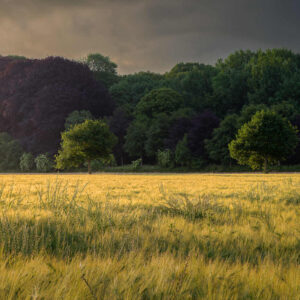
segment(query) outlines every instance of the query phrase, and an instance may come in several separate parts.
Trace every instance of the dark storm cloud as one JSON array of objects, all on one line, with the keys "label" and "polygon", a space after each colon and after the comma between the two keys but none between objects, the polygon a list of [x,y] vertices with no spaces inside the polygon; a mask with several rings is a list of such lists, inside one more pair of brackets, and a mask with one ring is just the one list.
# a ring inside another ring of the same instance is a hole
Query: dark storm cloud
[{"label": "dark storm cloud", "polygon": [[65,0],[0,0],[1,5],[0,16],[0,29],[1,47],[0,54],[20,54],[32,57],[42,57],[50,55],[59,55],[72,58],[79,58],[91,52],[99,52],[109,56],[118,63],[121,72],[131,72],[141,70],[165,71],[178,62],[183,61],[197,61],[209,63],[214,63],[218,57],[224,57],[233,51],[240,49],[249,49],[280,47],[287,47],[296,51],[300,51],[300,42],[298,29],[300,24],[300,2],[295,0],[188,0]]}]

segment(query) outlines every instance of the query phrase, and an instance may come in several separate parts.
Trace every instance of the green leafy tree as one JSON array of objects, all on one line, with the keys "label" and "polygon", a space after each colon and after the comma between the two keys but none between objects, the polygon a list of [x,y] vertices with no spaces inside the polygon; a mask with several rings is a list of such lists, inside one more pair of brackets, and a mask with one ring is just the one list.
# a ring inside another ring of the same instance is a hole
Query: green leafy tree
[{"label": "green leafy tree", "polygon": [[264,104],[252,104],[248,105],[245,105],[240,112],[238,120],[238,128],[239,128],[246,123],[248,123],[251,119],[258,111],[267,110],[268,110],[268,107]]},{"label": "green leafy tree", "polygon": [[8,133],[2,132],[4,133],[0,133],[0,158],[1,156],[0,165],[0,170],[4,171],[9,170],[14,170],[18,169],[19,165],[19,160],[22,154],[22,148],[19,142],[11,137]]},{"label": "green leafy tree", "polygon": [[33,169],[35,164],[34,163],[34,156],[30,153],[23,153],[20,159],[20,167],[21,171],[29,171]]},{"label": "green leafy tree", "polygon": [[99,53],[92,53],[94,54],[89,54],[85,59],[84,57],[83,61],[90,69],[93,72],[96,79],[104,83],[104,85],[108,88],[114,84],[118,82],[117,68],[117,64],[116,64],[110,60],[110,58]]},{"label": "green leafy tree", "polygon": [[170,71],[166,73],[166,77],[168,78],[172,78],[181,77],[193,71],[197,71],[202,69],[205,65],[197,63],[185,63],[181,62],[177,64],[170,70]]},{"label": "green leafy tree", "polygon": [[146,138],[144,141],[144,147],[147,157],[152,158],[155,162],[155,159],[158,149],[163,149],[165,146],[165,140],[168,136],[168,132],[170,127],[171,122],[170,118],[167,114],[163,113],[162,113],[160,114],[159,114],[149,122],[149,125],[147,129]]},{"label": "green leafy tree", "polygon": [[94,119],[92,114],[89,111],[85,110],[78,111],[76,110],[69,114],[65,122],[65,129],[68,130],[72,127],[77,124],[80,124],[87,120],[92,120]]},{"label": "green leafy tree", "polygon": [[[286,49],[273,49],[264,51],[260,50],[255,54],[257,55],[250,60],[248,68],[250,72],[250,76],[248,80],[249,88],[250,88],[248,96],[250,103],[254,103],[258,104],[263,103],[271,105],[278,101],[280,101],[284,98],[278,98],[279,95],[290,95],[280,92],[284,86],[294,75],[299,65],[299,57],[291,51]],[[285,100],[289,100],[286,97]]]},{"label": "green leafy tree", "polygon": [[86,120],[84,123],[78,124],[73,127],[69,130],[62,133],[61,149],[56,157],[56,165],[57,169],[62,169],[72,167],[78,167],[86,162],[88,165],[88,172],[91,173],[91,161],[99,159],[105,161],[111,159],[112,150],[117,141],[115,135],[111,133],[108,126],[105,122],[98,120]]},{"label": "green leafy tree", "polygon": [[190,166],[192,159],[191,153],[188,146],[188,139],[187,134],[185,134],[182,140],[180,140],[177,144],[175,152],[175,161],[177,165],[184,166]]},{"label": "green leafy tree", "polygon": [[214,129],[213,134],[211,139],[205,141],[205,147],[209,155],[209,158],[216,162],[216,163],[220,163],[224,165],[231,165],[232,159],[229,152],[228,145],[234,138],[236,134],[239,127],[238,117],[235,113],[230,115],[226,116],[224,120],[220,124],[219,128]]},{"label": "green leafy tree", "polygon": [[129,154],[129,156],[133,158],[137,158],[139,157],[143,159],[145,158],[145,147],[144,147],[146,139],[147,131],[147,129],[148,131],[150,120],[144,117],[140,117],[142,118],[138,118],[131,123],[127,131],[127,133],[125,137],[125,142],[124,147],[125,151]]},{"label": "green leafy tree", "polygon": [[163,75],[149,72],[140,72],[138,73],[121,76],[119,81],[115,84],[110,87],[110,94],[113,99],[119,107],[123,107],[127,111],[131,113],[135,110],[137,104],[141,99],[143,97],[151,91],[151,90],[160,88],[165,86],[165,79]]},{"label": "green leafy tree", "polygon": [[173,89],[181,94],[184,100],[184,107],[193,109],[199,112],[206,108],[210,107],[209,102],[209,97],[212,93],[212,79],[217,73],[216,68],[212,66],[196,63],[179,63],[171,69],[171,71],[165,75],[167,80],[167,86]]},{"label": "green leafy tree", "polygon": [[279,103],[271,106],[271,110],[275,111],[275,112],[283,117],[284,117],[291,121],[292,120],[300,113],[299,106],[294,102],[284,101],[282,101]]},{"label": "green leafy tree", "polygon": [[272,111],[265,111],[263,110],[258,112],[252,117],[251,121],[243,125],[239,130],[235,140],[231,141],[229,145],[229,149],[231,157],[237,160],[239,164],[248,165],[253,169],[258,169],[263,166],[264,171],[267,172],[268,163],[275,163],[289,157],[293,152],[298,142],[297,129],[292,126],[289,121]]},{"label": "green leafy tree", "polygon": [[275,102],[281,102],[283,98],[284,100],[294,104],[297,103],[299,107],[300,103],[300,100],[299,102],[300,96],[300,66],[298,62],[298,68],[292,72],[290,76],[286,76],[283,81],[284,82],[280,85],[280,89],[276,92],[275,97]]},{"label": "green leafy tree", "polygon": [[35,159],[36,169],[40,172],[48,172],[53,168],[53,164],[52,160],[48,157],[48,154],[39,154]]},{"label": "green leafy tree", "polygon": [[177,110],[181,108],[184,104],[182,96],[177,92],[169,88],[162,88],[153,90],[149,93],[143,97],[137,105],[136,110],[136,115],[143,115],[149,118],[154,118],[157,114],[164,113],[170,115]]},{"label": "green leafy tree", "polygon": [[172,115],[183,108],[183,99],[180,94],[173,90],[168,88],[162,88],[153,90],[142,98],[136,107],[135,114],[136,118],[129,127],[126,136],[125,149],[130,156],[135,157],[142,157],[143,159],[148,158],[151,163],[155,162],[157,151],[164,148],[164,141],[167,137],[169,128],[172,121]]},{"label": "green leafy tree", "polygon": [[209,102],[210,105],[218,116],[224,116],[229,113],[238,113],[242,106],[248,103],[248,95],[249,89],[248,84],[248,80],[250,73],[248,66],[250,60],[255,57],[255,53],[250,51],[237,51],[230,55],[224,60],[219,60],[216,66],[218,73],[212,79],[213,94]]},{"label": "green leafy tree", "polygon": [[172,165],[172,155],[171,150],[167,149],[163,150],[158,150],[157,153],[157,161],[159,166],[164,168],[173,166]]}]

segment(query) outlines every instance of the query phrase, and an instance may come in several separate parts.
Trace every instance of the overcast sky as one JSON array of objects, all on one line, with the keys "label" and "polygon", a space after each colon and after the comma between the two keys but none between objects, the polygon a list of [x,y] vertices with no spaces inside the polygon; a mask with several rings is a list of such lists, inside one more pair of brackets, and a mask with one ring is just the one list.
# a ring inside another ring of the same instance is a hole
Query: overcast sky
[{"label": "overcast sky", "polygon": [[250,49],[284,47],[300,52],[300,0],[0,0],[0,54],[4,55],[13,54],[24,55],[31,58],[38,58],[55,55],[75,59],[83,57],[89,53],[98,52],[108,56],[120,66],[118,70],[121,74],[148,70],[158,72],[165,72],[179,62],[199,61],[205,63],[215,63],[219,57],[225,57],[232,52],[239,49]]}]

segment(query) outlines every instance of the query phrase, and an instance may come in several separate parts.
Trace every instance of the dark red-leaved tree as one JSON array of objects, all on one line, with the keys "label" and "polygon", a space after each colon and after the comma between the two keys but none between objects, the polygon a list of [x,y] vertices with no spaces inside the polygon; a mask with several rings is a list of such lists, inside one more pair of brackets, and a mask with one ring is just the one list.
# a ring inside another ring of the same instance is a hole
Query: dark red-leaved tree
[{"label": "dark red-leaved tree", "polygon": [[175,150],[178,142],[183,139],[184,135],[190,131],[192,125],[192,121],[190,119],[186,118],[179,118],[181,119],[176,119],[171,126],[169,130],[168,138],[164,141],[167,149]]},{"label": "dark red-leaved tree", "polygon": [[17,60],[7,57],[0,57],[0,132],[7,132],[20,141],[24,149],[35,154],[39,153],[48,152],[52,154],[56,152],[59,146],[60,138],[60,134],[64,129],[65,120],[68,115],[75,110],[89,110],[96,118],[110,115],[114,109],[114,105],[105,87],[97,81],[95,81],[92,73],[87,66],[76,62],[57,57],[51,57],[39,60],[32,60],[26,59]]}]

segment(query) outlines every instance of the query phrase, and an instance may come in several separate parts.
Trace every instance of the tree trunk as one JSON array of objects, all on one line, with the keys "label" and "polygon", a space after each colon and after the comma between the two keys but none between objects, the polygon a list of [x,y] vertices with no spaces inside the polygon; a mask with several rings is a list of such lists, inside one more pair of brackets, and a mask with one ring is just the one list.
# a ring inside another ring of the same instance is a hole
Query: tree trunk
[{"label": "tree trunk", "polygon": [[88,173],[91,174],[92,174],[91,166],[91,162],[92,161],[88,160]]},{"label": "tree trunk", "polygon": [[268,173],[267,166],[268,168],[268,162],[266,157],[264,160],[264,164],[263,169],[264,173]]}]

